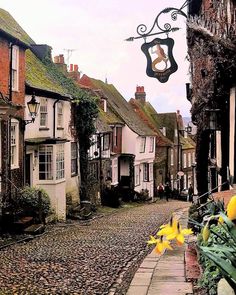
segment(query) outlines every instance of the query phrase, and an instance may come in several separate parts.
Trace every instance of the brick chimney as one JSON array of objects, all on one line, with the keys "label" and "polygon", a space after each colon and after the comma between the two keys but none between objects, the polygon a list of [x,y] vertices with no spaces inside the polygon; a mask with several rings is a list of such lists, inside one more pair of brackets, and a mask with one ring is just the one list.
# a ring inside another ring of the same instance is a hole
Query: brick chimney
[{"label": "brick chimney", "polygon": [[136,99],[144,103],[146,100],[146,94],[144,90],[144,86],[137,86],[136,89],[135,95],[135,99]]},{"label": "brick chimney", "polygon": [[80,74],[79,69],[77,64],[73,65],[74,64],[70,64],[70,68],[68,74],[68,76],[74,80],[75,82],[79,83],[80,78]]},{"label": "brick chimney", "polygon": [[62,54],[59,55],[54,57],[54,63],[62,72],[66,74],[67,72],[67,65],[65,63],[64,59],[64,55]]}]

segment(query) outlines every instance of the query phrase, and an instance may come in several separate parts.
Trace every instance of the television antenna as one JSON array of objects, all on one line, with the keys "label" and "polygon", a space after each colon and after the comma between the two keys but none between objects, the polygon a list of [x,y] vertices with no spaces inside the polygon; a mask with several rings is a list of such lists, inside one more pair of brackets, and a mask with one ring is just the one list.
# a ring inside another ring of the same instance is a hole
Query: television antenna
[{"label": "television antenna", "polygon": [[64,49],[62,50],[66,51],[66,59],[67,67],[69,67],[70,58],[71,58],[73,52],[77,50],[78,49]]}]

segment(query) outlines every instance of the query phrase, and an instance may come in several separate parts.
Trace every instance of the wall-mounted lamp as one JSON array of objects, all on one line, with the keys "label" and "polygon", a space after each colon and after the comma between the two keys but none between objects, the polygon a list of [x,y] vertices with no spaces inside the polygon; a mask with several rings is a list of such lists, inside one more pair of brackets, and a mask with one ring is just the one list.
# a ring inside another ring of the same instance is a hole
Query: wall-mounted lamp
[{"label": "wall-mounted lamp", "polygon": [[33,93],[31,100],[28,103],[27,101],[27,105],[30,115],[33,118],[30,120],[24,120],[25,125],[29,124],[30,123],[34,123],[36,116],[37,115],[40,103],[36,101],[35,96]]},{"label": "wall-mounted lamp", "polygon": [[186,134],[191,134],[192,130],[192,126],[189,125],[189,122],[188,124],[185,128],[185,131],[188,133]]}]

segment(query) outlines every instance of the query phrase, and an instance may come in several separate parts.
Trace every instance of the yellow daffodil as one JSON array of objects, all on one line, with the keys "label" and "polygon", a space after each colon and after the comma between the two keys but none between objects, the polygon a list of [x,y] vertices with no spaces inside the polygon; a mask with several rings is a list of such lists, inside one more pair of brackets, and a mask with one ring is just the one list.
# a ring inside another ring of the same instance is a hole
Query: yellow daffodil
[{"label": "yellow daffodil", "polygon": [[193,234],[192,229],[181,229],[181,227],[179,223],[177,225],[177,229],[172,233],[171,234],[166,236],[166,237],[167,240],[171,240],[176,239],[178,245],[182,245],[183,244],[185,240],[185,236],[192,234]]},{"label": "yellow daffodil", "polygon": [[155,252],[159,254],[162,254],[166,248],[167,249],[173,250],[174,249],[170,246],[170,242],[166,240],[163,239],[163,237],[161,237],[155,248]]},{"label": "yellow daffodil", "polygon": [[172,216],[169,224],[166,224],[161,226],[159,231],[157,233],[158,236],[163,236],[163,235],[167,236],[173,233],[177,230],[177,227],[178,221],[174,218]]},{"label": "yellow daffodil", "polygon": [[227,206],[227,215],[230,220],[235,220],[236,218],[236,195],[232,197],[229,202]]},{"label": "yellow daffodil", "polygon": [[150,236],[150,240],[148,241],[147,242],[148,245],[157,244],[160,240],[161,239],[157,239],[153,236]]},{"label": "yellow daffodil", "polygon": [[204,242],[208,241],[210,234],[209,224],[207,223],[204,227],[202,231],[202,235],[203,239]]}]

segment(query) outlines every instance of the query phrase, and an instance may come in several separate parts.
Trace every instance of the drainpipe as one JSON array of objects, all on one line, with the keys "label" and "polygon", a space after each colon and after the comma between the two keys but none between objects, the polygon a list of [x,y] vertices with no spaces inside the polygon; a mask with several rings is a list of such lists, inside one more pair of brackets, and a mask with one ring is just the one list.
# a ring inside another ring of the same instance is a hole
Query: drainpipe
[{"label": "drainpipe", "polygon": [[[9,116],[8,123],[7,135],[8,139],[7,142],[8,156],[7,171],[8,169],[7,178],[7,182],[6,186],[8,191],[8,197],[10,202],[11,198],[11,116]],[[10,56],[9,71],[9,100],[11,103],[12,99],[12,56],[14,43],[10,43],[9,46],[10,51],[9,58]]]},{"label": "drainpipe", "polygon": [[55,138],[56,132],[56,120],[55,115],[56,117],[56,112],[55,107],[56,109],[56,105],[60,100],[61,99],[57,99],[53,104],[53,138]]}]

